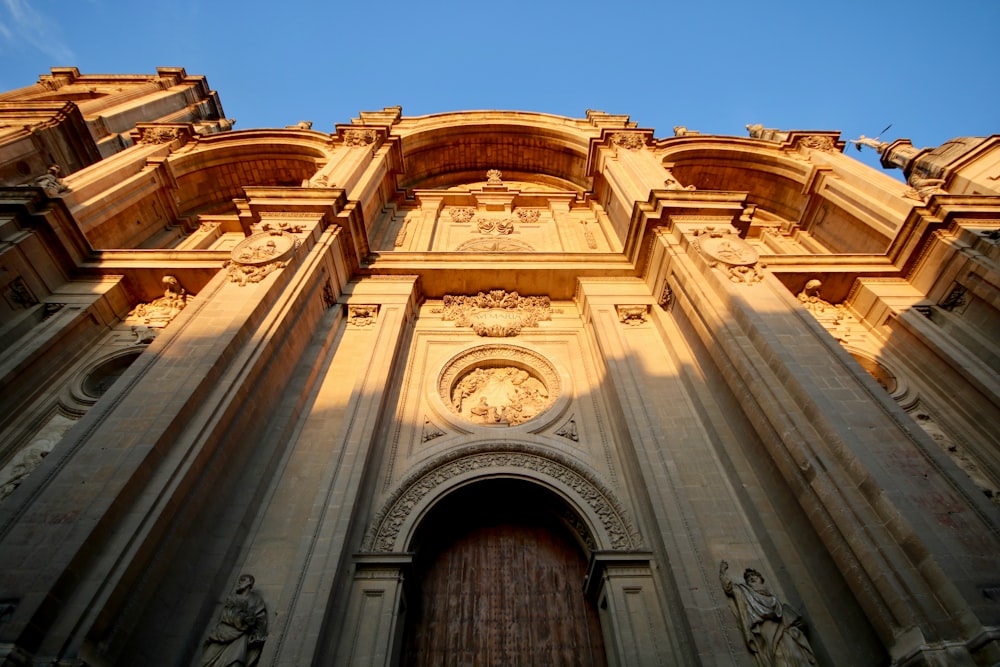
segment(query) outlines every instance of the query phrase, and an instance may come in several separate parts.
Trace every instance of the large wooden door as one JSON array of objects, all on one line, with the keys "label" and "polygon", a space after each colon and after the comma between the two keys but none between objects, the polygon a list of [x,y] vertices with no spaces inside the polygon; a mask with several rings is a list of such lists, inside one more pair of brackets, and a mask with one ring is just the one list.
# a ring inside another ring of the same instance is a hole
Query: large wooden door
[{"label": "large wooden door", "polygon": [[562,523],[538,504],[539,494],[521,493],[523,484],[506,483],[460,495],[436,514],[436,526],[425,535],[416,560],[416,588],[412,591],[402,663],[414,667],[532,665],[603,666],[606,660],[597,613],[585,598],[582,589],[586,565],[582,552]]}]

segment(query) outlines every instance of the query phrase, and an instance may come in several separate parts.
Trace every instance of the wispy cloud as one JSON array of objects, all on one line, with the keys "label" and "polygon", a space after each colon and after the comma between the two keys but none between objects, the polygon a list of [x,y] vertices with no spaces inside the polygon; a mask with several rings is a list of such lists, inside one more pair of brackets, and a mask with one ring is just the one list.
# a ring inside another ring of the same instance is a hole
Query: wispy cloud
[{"label": "wispy cloud", "polygon": [[53,20],[42,15],[26,0],[2,0],[3,13],[0,17],[0,37],[13,46],[30,46],[46,55],[54,64],[67,65],[72,64],[75,59],[74,53],[64,42],[57,23]]}]

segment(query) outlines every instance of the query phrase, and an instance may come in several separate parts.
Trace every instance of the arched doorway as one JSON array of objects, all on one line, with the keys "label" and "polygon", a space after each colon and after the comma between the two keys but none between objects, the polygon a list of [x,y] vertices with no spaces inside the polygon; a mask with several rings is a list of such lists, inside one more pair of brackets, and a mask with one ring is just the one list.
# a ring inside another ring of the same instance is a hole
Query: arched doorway
[{"label": "arched doorway", "polygon": [[408,666],[471,665],[569,665],[604,666],[607,662],[597,612],[582,590],[587,565],[584,546],[570,524],[572,513],[554,494],[523,480],[493,479],[463,487],[442,500],[424,519],[414,540],[415,559],[401,664]]}]

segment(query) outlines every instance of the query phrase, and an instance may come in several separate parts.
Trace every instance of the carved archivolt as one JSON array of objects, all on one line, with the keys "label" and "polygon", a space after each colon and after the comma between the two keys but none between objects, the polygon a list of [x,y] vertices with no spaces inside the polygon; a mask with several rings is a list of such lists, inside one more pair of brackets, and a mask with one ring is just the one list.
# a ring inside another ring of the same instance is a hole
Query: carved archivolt
[{"label": "carved archivolt", "polygon": [[376,516],[364,540],[363,550],[369,552],[402,552],[407,548],[406,542],[420,516],[451,487],[468,477],[481,478],[509,475],[532,479],[541,483],[568,490],[570,501],[598,523],[603,533],[596,541],[600,549],[626,550],[642,548],[641,539],[622,507],[608,488],[593,474],[565,457],[532,446],[514,443],[500,447],[493,445],[482,445],[454,452],[423,467],[404,480]]},{"label": "carved archivolt", "polygon": [[452,412],[472,423],[483,426],[517,426],[543,413],[553,405],[561,392],[561,382],[557,370],[547,359],[532,350],[508,345],[485,345],[462,353],[447,363],[442,370],[438,384],[439,396]]}]

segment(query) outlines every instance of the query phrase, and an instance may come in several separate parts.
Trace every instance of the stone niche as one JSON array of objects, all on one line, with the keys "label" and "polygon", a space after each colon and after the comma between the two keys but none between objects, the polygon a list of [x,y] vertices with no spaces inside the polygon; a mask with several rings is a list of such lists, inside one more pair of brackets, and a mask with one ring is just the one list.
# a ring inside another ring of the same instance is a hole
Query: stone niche
[{"label": "stone niche", "polygon": [[550,361],[535,351],[513,345],[484,345],[463,352],[446,363],[439,376],[438,394],[452,416],[478,427],[511,427],[523,424],[550,411],[562,394],[562,381],[559,373]]}]

